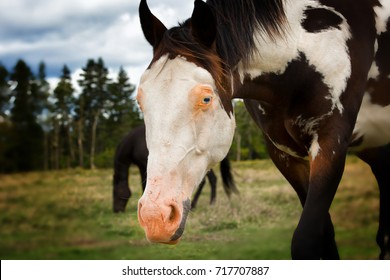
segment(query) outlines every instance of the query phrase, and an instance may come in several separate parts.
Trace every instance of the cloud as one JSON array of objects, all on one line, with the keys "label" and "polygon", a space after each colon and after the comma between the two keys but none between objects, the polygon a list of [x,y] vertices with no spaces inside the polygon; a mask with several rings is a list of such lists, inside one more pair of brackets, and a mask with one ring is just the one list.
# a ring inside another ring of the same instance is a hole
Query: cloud
[{"label": "cloud", "polygon": [[[0,61],[9,69],[13,67],[19,58],[24,59],[33,69],[37,68],[40,61],[44,61],[47,68],[48,75],[52,81],[61,74],[61,70],[64,64],[68,65],[73,72],[77,72],[80,68],[84,66],[88,59],[102,57],[109,69],[118,69],[121,65],[127,70],[132,82],[137,83],[141,72],[148,66],[152,53],[152,49],[144,39],[139,22],[138,13],[139,0],[33,0],[0,1],[1,14],[0,19],[0,36],[1,40],[0,49]],[[148,0],[149,5],[153,13],[168,27],[175,25],[178,21],[183,21],[191,15],[193,5],[193,1],[173,0]]]}]

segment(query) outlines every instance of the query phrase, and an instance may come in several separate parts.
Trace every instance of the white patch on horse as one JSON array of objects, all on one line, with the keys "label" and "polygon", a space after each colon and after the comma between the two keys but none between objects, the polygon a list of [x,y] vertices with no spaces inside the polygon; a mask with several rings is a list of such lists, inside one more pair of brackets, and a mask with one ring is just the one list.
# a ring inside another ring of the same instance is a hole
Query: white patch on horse
[{"label": "white patch on horse", "polygon": [[272,142],[275,147],[279,150],[287,154],[296,158],[302,158],[302,157],[298,155],[295,151],[288,147],[284,145],[279,144],[275,142]]},{"label": "white patch on horse", "polygon": [[378,39],[376,39],[374,45],[374,53],[377,53],[379,46]]},{"label": "white patch on horse", "polygon": [[[343,15],[334,10],[333,8],[322,5],[317,0],[298,0],[294,1],[286,1],[285,5],[285,9],[288,25],[287,30],[282,38],[271,39],[261,31],[254,35],[257,46],[257,50],[253,55],[248,66],[241,63],[238,66],[240,77],[242,82],[247,75],[252,79],[267,73],[283,74],[287,68],[288,64],[295,60],[299,59],[299,54],[303,53],[312,67],[323,76],[323,81],[328,87],[331,94],[325,98],[332,100],[332,106],[331,110],[338,109],[342,114],[343,108],[340,98],[346,87],[347,81],[351,74],[351,66],[347,42],[351,37],[351,33],[346,20]],[[327,9],[337,15],[344,20],[339,26],[340,29],[334,28],[330,28],[317,33],[311,33],[306,31],[301,24],[305,17],[304,12],[308,7]]]},{"label": "white patch on horse", "polygon": [[378,6],[374,7],[374,10],[376,14],[376,26],[377,34],[379,35],[387,31],[387,23],[390,16],[390,1],[386,0],[380,0],[381,6]]},{"label": "white patch on horse", "polygon": [[259,103],[258,108],[263,115],[266,115],[266,112],[264,108],[263,108]]},{"label": "white patch on horse", "polygon": [[305,119],[304,119],[301,115],[297,117],[294,123],[300,129],[302,133],[313,137],[316,134],[319,123],[326,115],[320,117]]},{"label": "white patch on horse", "polygon": [[269,135],[267,135],[268,138],[275,147],[279,150],[293,157],[303,159],[308,159],[307,157],[303,157],[299,155],[298,154],[298,153],[293,150],[289,147],[278,143],[273,141]]},{"label": "white patch on horse", "polygon": [[323,81],[329,88],[331,95],[325,98],[332,100],[332,110],[337,108],[341,114],[343,111],[343,105],[341,104],[340,97],[347,85],[347,81],[351,74],[351,64],[347,42],[351,37],[349,26],[344,16],[332,8],[318,4],[312,5],[319,8],[326,9],[338,15],[343,21],[339,26],[340,29],[330,28],[322,32],[316,33],[303,32],[301,35],[298,46],[299,50],[305,54],[309,62],[317,71],[323,75]]},{"label": "white patch on horse", "polygon": [[295,46],[294,31],[290,32],[283,39],[279,38],[275,40],[261,33],[254,34],[257,49],[252,56],[247,65],[240,63],[238,66],[241,82],[242,82],[247,75],[251,79],[253,79],[264,74],[270,73],[283,74],[290,62],[299,57],[298,49]]},{"label": "white patch on horse", "polygon": [[320,123],[323,119],[331,115],[333,113],[331,112],[328,113],[323,115],[319,117],[314,117],[306,119],[305,119],[301,116],[297,117],[294,123],[300,130],[302,134],[310,136],[312,140],[310,147],[308,152],[309,152],[313,161],[316,158],[319,153],[321,149],[319,144],[318,141],[318,135],[317,131]]},{"label": "white patch on horse", "polygon": [[369,71],[368,75],[368,79],[373,79],[377,80],[380,74],[379,69],[375,61],[374,60]]},{"label": "white patch on horse", "polygon": [[309,150],[311,156],[311,160],[315,160],[315,159],[318,155],[321,149],[319,144],[318,141],[318,134],[315,134],[313,137],[313,139],[310,147]]},{"label": "white patch on horse", "polygon": [[390,105],[385,106],[381,106],[377,104],[373,104],[371,101],[371,97],[369,93],[366,93],[363,98],[363,99],[354,130],[355,138],[358,139],[363,136],[363,143],[358,147],[353,149],[360,149],[377,147],[385,145],[390,143]]},{"label": "white patch on horse", "polygon": [[287,68],[288,64],[294,60],[299,58],[299,52],[297,46],[298,39],[303,29],[300,24],[302,20],[306,1],[296,1],[292,4],[288,1],[286,1],[285,8],[285,12],[288,24],[288,30],[282,38],[270,38],[261,30],[253,35],[256,43],[256,49],[249,61],[248,66],[241,63],[238,66],[240,77],[242,82],[247,75],[252,79],[267,73],[283,74]]}]

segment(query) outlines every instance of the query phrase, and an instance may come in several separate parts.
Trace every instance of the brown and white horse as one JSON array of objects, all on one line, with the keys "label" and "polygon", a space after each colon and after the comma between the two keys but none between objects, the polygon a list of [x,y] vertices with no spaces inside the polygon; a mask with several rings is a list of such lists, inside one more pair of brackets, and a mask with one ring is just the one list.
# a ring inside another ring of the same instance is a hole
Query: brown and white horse
[{"label": "brown and white horse", "polygon": [[139,202],[138,219],[151,242],[177,243],[183,232],[189,208],[191,194],[210,168],[225,157],[232,142],[235,126],[232,104],[232,98],[244,98],[247,109],[264,134],[271,158],[298,194],[303,210],[292,240],[292,257],[307,259],[339,259],[329,209],[343,173],[347,151],[350,147],[371,166],[380,187],[380,216],[377,242],[380,248],[380,258],[390,258],[390,0],[209,0],[205,2],[197,0],[191,18],[178,26],[168,30],[151,12],[145,0],[141,0],[139,9],[141,24],[145,37],[153,47],[153,59],[141,78],[137,100],[145,116],[146,136],[149,153],[146,190]]}]

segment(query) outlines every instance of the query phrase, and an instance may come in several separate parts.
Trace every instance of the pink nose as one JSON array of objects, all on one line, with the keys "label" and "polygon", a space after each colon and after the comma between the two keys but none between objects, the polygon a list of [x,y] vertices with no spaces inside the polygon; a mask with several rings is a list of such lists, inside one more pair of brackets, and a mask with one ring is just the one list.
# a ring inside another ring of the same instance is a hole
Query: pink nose
[{"label": "pink nose", "polygon": [[158,243],[175,244],[178,242],[184,230],[185,223],[189,208],[190,203],[189,200],[180,205],[176,202],[171,201],[168,203],[152,201],[147,197],[142,197],[138,204],[138,218],[140,225],[144,228],[146,236],[149,241]]}]

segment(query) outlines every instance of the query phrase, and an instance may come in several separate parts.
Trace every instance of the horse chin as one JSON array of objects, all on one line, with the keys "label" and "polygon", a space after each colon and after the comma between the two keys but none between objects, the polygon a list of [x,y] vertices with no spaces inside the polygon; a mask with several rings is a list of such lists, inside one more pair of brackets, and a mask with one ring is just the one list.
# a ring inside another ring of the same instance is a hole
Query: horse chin
[{"label": "horse chin", "polygon": [[169,245],[175,245],[179,243],[180,241],[180,239],[176,239],[178,240],[164,242],[160,242],[158,243]]},{"label": "horse chin", "polygon": [[170,245],[174,245],[178,244],[181,240],[181,238],[179,238],[175,240],[169,240],[171,239],[164,241],[166,240],[154,240],[147,237],[147,239],[150,243],[159,244]]}]

